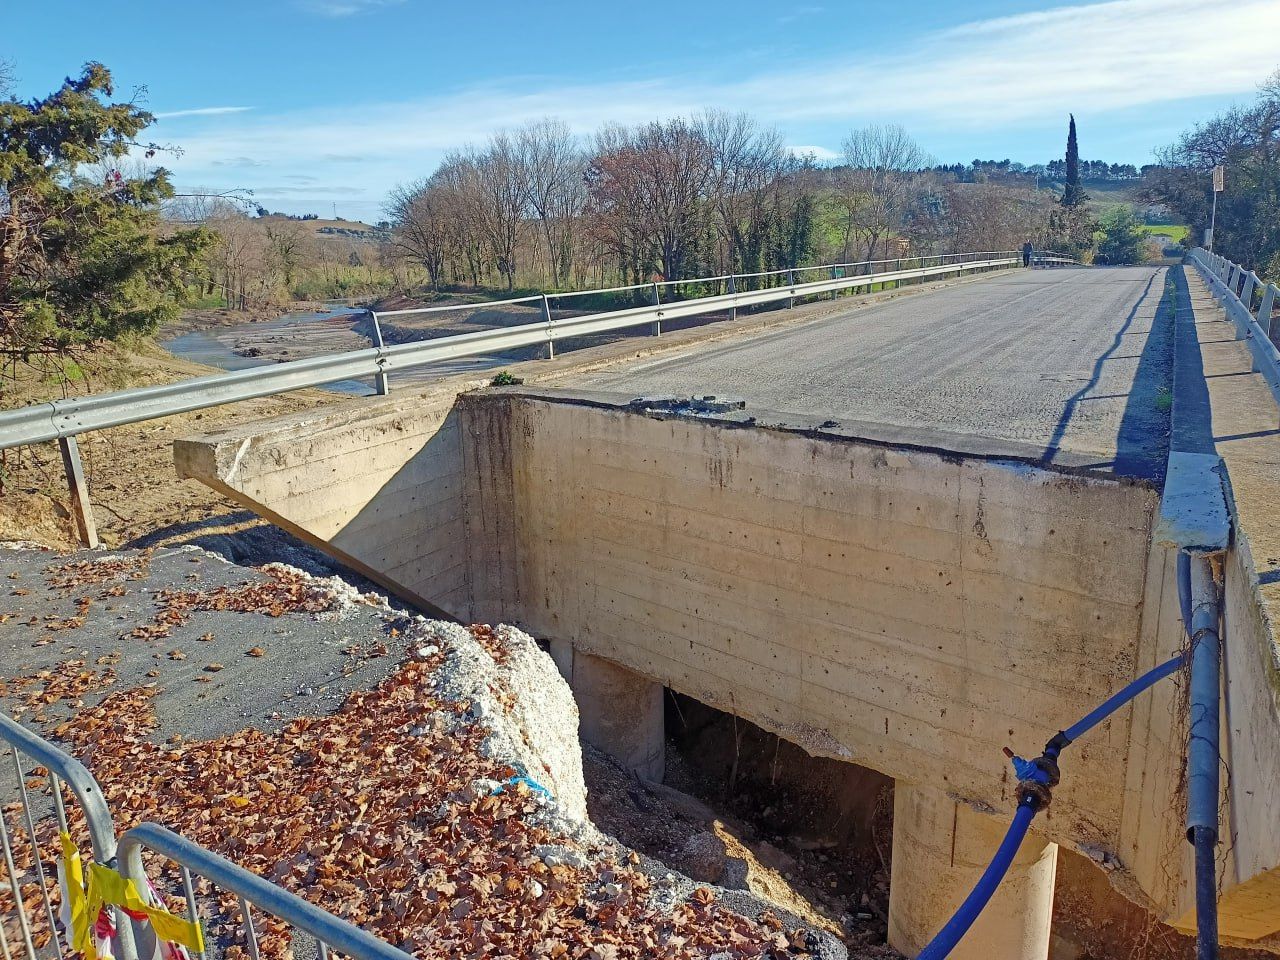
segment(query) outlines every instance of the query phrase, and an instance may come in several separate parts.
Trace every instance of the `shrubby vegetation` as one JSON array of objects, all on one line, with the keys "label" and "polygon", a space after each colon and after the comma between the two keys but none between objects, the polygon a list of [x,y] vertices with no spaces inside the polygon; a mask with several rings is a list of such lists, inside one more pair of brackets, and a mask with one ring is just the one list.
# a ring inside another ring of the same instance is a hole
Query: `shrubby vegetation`
[{"label": "shrubby vegetation", "polygon": [[1232,108],[1191,129],[1160,154],[1161,165],[1149,172],[1144,190],[1149,200],[1164,204],[1191,227],[1193,245],[1198,244],[1211,221],[1211,169],[1219,163],[1225,167],[1225,191],[1219,196],[1215,234],[1215,251],[1270,278],[1280,278],[1280,70],[1262,88],[1253,105]]}]

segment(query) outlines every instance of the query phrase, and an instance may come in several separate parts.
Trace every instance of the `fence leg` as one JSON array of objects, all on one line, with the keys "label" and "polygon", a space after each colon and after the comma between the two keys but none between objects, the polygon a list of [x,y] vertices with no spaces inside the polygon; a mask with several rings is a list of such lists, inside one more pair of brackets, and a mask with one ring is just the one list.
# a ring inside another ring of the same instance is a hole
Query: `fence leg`
[{"label": "fence leg", "polygon": [[71,510],[78,538],[82,545],[89,548],[96,548],[99,544],[88,488],[79,454],[77,441],[74,436],[59,438],[58,442],[71,498]]}]

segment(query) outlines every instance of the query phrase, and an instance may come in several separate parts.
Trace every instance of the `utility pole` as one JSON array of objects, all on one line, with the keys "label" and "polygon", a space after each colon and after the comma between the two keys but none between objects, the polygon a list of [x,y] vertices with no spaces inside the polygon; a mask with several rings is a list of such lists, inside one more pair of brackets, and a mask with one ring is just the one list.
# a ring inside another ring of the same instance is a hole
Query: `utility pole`
[{"label": "utility pole", "polygon": [[1214,233],[1216,225],[1216,210],[1218,194],[1224,190],[1224,167],[1220,164],[1214,166],[1212,173],[1212,194],[1211,223],[1208,234],[1207,250],[1212,254],[1214,247]]}]

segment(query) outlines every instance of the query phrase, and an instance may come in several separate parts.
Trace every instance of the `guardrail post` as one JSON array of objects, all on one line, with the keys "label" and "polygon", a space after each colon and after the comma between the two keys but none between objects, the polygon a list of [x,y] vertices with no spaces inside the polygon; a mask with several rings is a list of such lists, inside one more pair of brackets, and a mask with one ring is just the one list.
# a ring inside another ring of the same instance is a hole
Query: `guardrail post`
[{"label": "guardrail post", "polygon": [[1273,315],[1278,289],[1275,284],[1268,284],[1264,290],[1257,317],[1259,323],[1271,342],[1275,344],[1275,328]]},{"label": "guardrail post", "polygon": [[1253,315],[1253,310],[1252,301],[1255,282],[1253,273],[1245,273],[1243,283],[1239,298],[1251,315]]},{"label": "guardrail post", "polygon": [[79,454],[77,441],[74,436],[60,437],[58,442],[71,499],[71,512],[75,523],[78,539],[83,546],[90,548],[98,548],[99,542],[87,484]]},{"label": "guardrail post", "polygon": [[[389,394],[389,381],[388,376],[385,372],[381,371],[374,376],[376,395],[385,396]],[[385,349],[385,345],[377,313],[377,311],[369,311],[371,317],[375,336],[376,345],[380,353]]]},{"label": "guardrail post", "polygon": [[795,282],[795,275],[794,270],[789,269],[787,273],[787,278],[788,286],[791,290],[792,295],[788,299],[788,309],[794,308],[795,302],[794,292]]},{"label": "guardrail post", "polygon": [[[732,273],[728,278],[727,290],[729,294],[736,295],[736,277]],[[737,307],[735,302],[730,309],[730,319],[736,321],[737,317]]]},{"label": "guardrail post", "polygon": [[[658,282],[654,282],[652,286],[654,306],[659,308],[661,304]],[[659,311],[653,327],[653,336],[661,336],[661,312]]]},{"label": "guardrail post", "polygon": [[547,295],[543,294],[541,300],[543,319],[546,326],[548,354],[547,359],[555,359],[555,351],[554,340],[552,334],[553,323],[549,301]]}]

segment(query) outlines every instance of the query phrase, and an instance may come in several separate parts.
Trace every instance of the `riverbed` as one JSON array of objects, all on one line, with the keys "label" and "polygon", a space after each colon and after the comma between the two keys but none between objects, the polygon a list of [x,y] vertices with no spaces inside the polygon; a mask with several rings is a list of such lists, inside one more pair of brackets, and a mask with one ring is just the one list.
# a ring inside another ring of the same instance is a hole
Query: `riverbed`
[{"label": "riverbed", "polygon": [[[160,341],[164,348],[179,357],[225,370],[239,370],[335,353],[366,349],[373,345],[371,340],[357,329],[366,311],[334,304],[331,309],[288,313],[274,319],[217,326],[181,333]],[[427,368],[392,374],[393,387],[423,386],[452,375],[496,369],[511,362],[511,358],[498,355],[486,355],[439,362]],[[322,389],[357,396],[372,395],[375,391],[371,378],[366,380],[344,380],[325,385]]]}]

